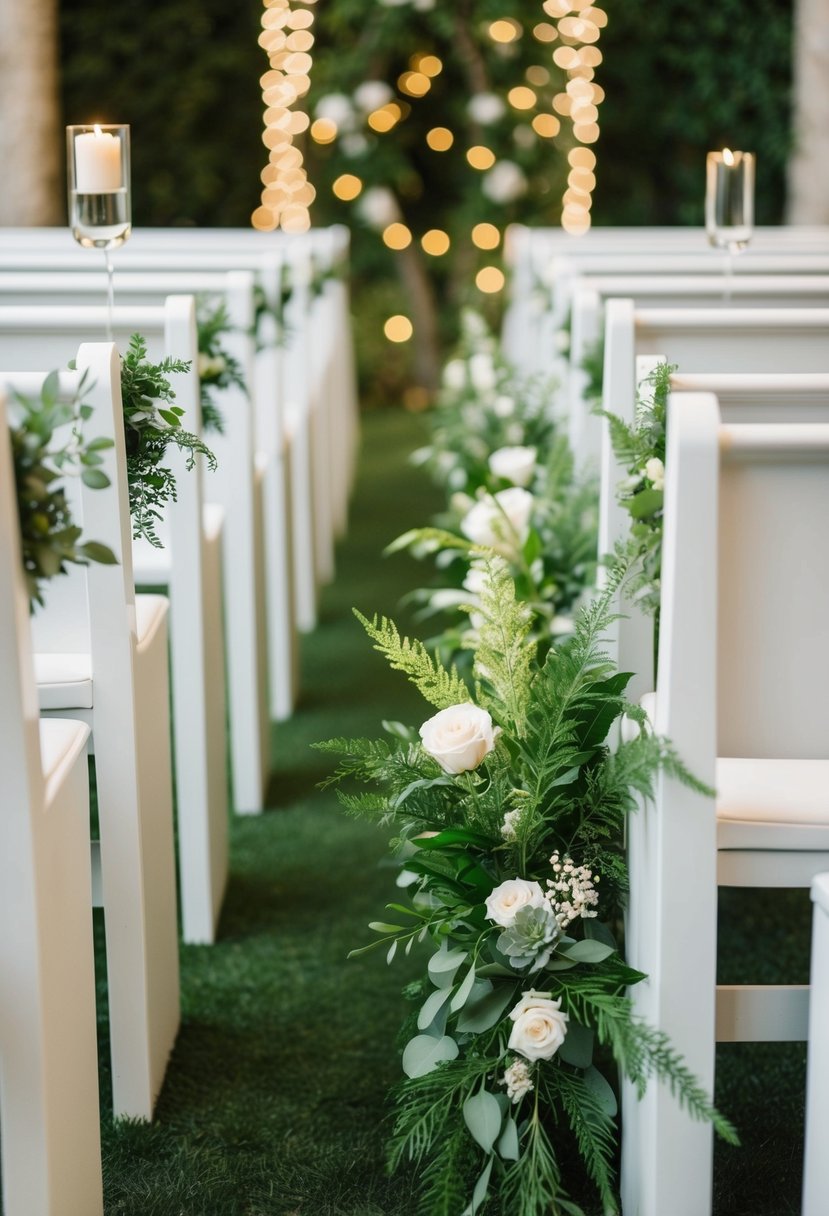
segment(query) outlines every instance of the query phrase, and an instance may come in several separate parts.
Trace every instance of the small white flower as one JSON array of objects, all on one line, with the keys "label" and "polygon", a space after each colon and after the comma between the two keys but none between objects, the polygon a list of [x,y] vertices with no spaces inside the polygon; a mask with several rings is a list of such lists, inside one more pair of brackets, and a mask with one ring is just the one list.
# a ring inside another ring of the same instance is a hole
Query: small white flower
[{"label": "small white flower", "polygon": [[517,828],[521,818],[523,809],[519,807],[506,812],[503,821],[501,831],[502,837],[509,842],[514,842],[517,838]]},{"label": "small white flower", "polygon": [[501,729],[494,726],[490,714],[485,710],[470,703],[465,703],[446,708],[440,711],[422,725],[419,732],[424,750],[447,772],[454,775],[475,769],[494,748]]},{"label": "small white flower", "polygon": [[496,94],[489,92],[482,92],[472,96],[467,104],[467,112],[471,120],[482,125],[488,125],[497,121],[506,113],[506,106],[503,100]]},{"label": "small white flower", "polygon": [[560,1011],[560,1000],[551,1000],[548,995],[529,991],[521,995],[521,999],[509,1014],[514,1023],[508,1044],[510,1049],[517,1052],[530,1061],[552,1058],[563,1043],[567,1032],[568,1015]]},{"label": "small white flower", "polygon": [[516,446],[499,448],[491,454],[488,462],[490,471],[494,476],[508,481],[517,486],[526,487],[532,480],[535,472],[537,452],[536,447]]},{"label": "small white flower", "polygon": [[493,407],[494,412],[497,417],[504,419],[513,415],[516,407],[514,399],[505,395],[499,395],[495,400]]},{"label": "small white flower", "polygon": [[534,502],[533,495],[521,487],[514,486],[482,498],[476,502],[460,523],[462,533],[476,544],[494,549],[507,556],[513,556],[524,544],[530,532],[530,520]]},{"label": "small white flower", "polygon": [[443,370],[442,380],[445,387],[457,391],[463,389],[466,383],[466,366],[462,359],[456,358],[448,361]]},{"label": "small white flower", "polygon": [[353,96],[354,101],[358,108],[368,113],[384,106],[394,97],[394,90],[383,80],[366,80],[355,89]]},{"label": "small white flower", "polygon": [[533,147],[536,141],[536,136],[531,126],[525,122],[515,127],[513,134],[513,138],[516,145],[524,150]]},{"label": "small white flower", "polygon": [[528,1093],[534,1089],[527,1064],[522,1060],[515,1060],[505,1071],[500,1083],[507,1087],[507,1096],[513,1104],[517,1103]]},{"label": "small white flower", "polygon": [[488,327],[486,321],[476,310],[467,307],[462,309],[461,316],[461,329],[465,337],[473,339],[479,339],[486,338],[489,333]]},{"label": "small white flower", "polygon": [[459,515],[465,514],[474,504],[474,500],[468,494],[458,491],[451,495],[449,504],[452,511]]},{"label": "small white flower", "polygon": [[646,463],[644,469],[644,474],[652,483],[654,490],[664,490],[664,483],[665,471],[663,462],[658,457],[652,457]]},{"label": "small white flower", "polygon": [[525,907],[539,908],[544,906],[545,898],[539,882],[516,878],[503,882],[490,893],[486,900],[487,918],[505,929],[512,925],[518,912]]},{"label": "small white flower", "polygon": [[481,352],[472,355],[468,361],[469,377],[474,388],[479,391],[486,391],[495,387],[497,380],[497,374],[493,358],[489,353]]},{"label": "small white flower", "polygon": [[355,118],[354,110],[351,100],[347,95],[339,93],[332,93],[321,97],[316,104],[314,112],[317,118],[323,118],[334,122],[339,130],[348,130],[353,126]]},{"label": "small white flower", "polygon": [[483,176],[482,189],[486,197],[496,204],[506,204],[514,201],[525,193],[528,185],[526,177],[520,167],[514,162],[507,160],[500,160]]},{"label": "small white flower", "polygon": [[387,187],[373,187],[365,191],[358,204],[357,210],[362,219],[371,227],[380,230],[386,227],[400,218],[400,212],[394,194]]}]

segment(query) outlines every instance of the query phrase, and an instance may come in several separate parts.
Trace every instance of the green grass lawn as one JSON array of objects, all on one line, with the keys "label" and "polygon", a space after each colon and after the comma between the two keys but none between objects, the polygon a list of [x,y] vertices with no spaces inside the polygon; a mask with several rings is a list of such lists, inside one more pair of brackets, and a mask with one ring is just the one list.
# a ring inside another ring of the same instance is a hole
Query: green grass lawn
[{"label": "green grass lawn", "polygon": [[[233,821],[230,883],[215,947],[182,947],[182,1025],[153,1125],[104,1123],[106,1216],[414,1216],[411,1178],[387,1179],[383,1160],[388,1088],[399,1076],[397,1033],[406,1008],[399,990],[416,968],[414,959],[387,969],[381,955],[346,962],[347,951],[369,939],[366,925],[395,894],[383,834],[343,816],[332,793],[315,788],[332,763],[308,745],[335,734],[376,734],[381,718],[398,718],[417,724],[431,712],[399,674],[389,672],[350,613],[351,605],[399,617],[398,599],[428,575],[406,556],[380,557],[382,546],[404,529],[427,521],[440,502],[422,474],[407,467],[406,456],[423,438],[417,418],[390,411],[367,416],[359,484],[346,540],[338,551],[338,579],[324,594],[319,629],[302,643],[303,699],[293,720],[273,731],[273,771],[266,814]],[[761,1045],[723,1048],[718,1056],[717,1102],[737,1121],[747,1147],[717,1152],[717,1216],[778,1216],[799,1211],[804,1049]],[[722,979],[770,978],[782,958],[803,976],[808,957],[809,908],[806,894],[786,895],[726,893],[724,935],[743,962]],[[108,1088],[105,1009],[101,1007],[103,1087]]]}]

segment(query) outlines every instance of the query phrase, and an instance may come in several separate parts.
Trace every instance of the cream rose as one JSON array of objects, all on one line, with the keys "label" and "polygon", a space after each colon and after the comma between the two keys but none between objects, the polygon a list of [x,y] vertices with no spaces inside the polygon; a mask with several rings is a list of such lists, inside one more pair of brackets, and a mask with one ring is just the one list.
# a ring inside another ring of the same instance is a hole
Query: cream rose
[{"label": "cream rose", "polygon": [[514,1023],[508,1047],[532,1061],[551,1058],[561,1046],[567,1033],[568,1015],[560,1011],[560,1000],[554,1000],[545,995],[530,991],[523,994],[521,999],[509,1014]]},{"label": "cream rose", "polygon": [[491,454],[488,462],[490,470],[495,477],[502,478],[519,487],[526,487],[532,480],[536,466],[537,451],[535,447],[521,446],[499,448]]},{"label": "cream rose", "polygon": [[501,729],[494,726],[490,714],[482,708],[467,703],[448,707],[440,711],[421,726],[419,733],[425,751],[434,758],[444,771],[451,774],[457,774],[475,769],[493,749]]},{"label": "cream rose", "polygon": [[461,532],[476,544],[489,547],[508,556],[514,555],[523,545],[529,533],[530,519],[534,501],[532,494],[520,487],[515,486],[499,491],[493,496],[487,496],[477,501],[461,522]]},{"label": "cream rose", "polygon": [[516,914],[524,907],[540,908],[544,905],[544,894],[539,882],[516,878],[503,882],[490,893],[486,900],[487,918],[504,928],[510,927],[514,922]]},{"label": "cream rose", "polygon": [[665,471],[663,462],[658,457],[652,457],[646,463],[644,469],[645,476],[650,479],[655,490],[663,490]]}]

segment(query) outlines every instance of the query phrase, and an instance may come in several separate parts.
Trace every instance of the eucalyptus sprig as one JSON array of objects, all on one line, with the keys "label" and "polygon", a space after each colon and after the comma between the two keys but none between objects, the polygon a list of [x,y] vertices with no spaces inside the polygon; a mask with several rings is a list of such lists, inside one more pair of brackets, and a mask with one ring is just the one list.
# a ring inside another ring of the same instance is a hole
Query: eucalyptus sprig
[{"label": "eucalyptus sprig", "polygon": [[247,393],[247,388],[241,364],[227,349],[221,339],[233,329],[225,302],[220,299],[216,301],[200,296],[196,307],[198,349],[199,355],[198,364],[201,397],[202,427],[205,432],[224,433],[225,421],[216,399],[216,391],[235,385]]},{"label": "eucalyptus sprig", "polygon": [[99,466],[104,462],[101,453],[113,444],[107,437],[85,439],[82,425],[91,418],[92,408],[82,400],[89,386],[87,373],[82,374],[72,400],[60,400],[58,371],[45,378],[38,398],[14,392],[10,436],[20,527],[24,574],[31,608],[44,603],[45,582],[67,571],[67,564],[116,564],[116,558],[107,546],[95,541],[81,541],[82,530],[73,520],[65,488],[66,478],[79,475],[88,488],[97,489],[110,485],[109,478]]},{"label": "eucalyptus sprig", "polygon": [[155,529],[167,502],[176,500],[177,494],[174,473],[161,463],[171,443],[187,453],[187,470],[192,469],[197,455],[204,455],[210,469],[216,469],[216,458],[200,437],[182,428],[181,421],[184,411],[173,403],[176,396],[168,376],[189,371],[191,362],[168,357],[156,364],[148,361],[146,341],[140,334],[133,334],[122,362],[121,381],[125,431],[129,496],[134,538],[144,538],[155,547],[163,547]]}]

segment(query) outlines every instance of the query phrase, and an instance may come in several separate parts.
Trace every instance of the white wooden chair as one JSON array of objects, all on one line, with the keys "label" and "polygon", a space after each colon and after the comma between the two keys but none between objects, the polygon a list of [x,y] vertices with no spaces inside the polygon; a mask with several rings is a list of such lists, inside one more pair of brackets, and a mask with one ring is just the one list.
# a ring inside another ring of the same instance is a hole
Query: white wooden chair
[{"label": "white wooden chair", "polygon": [[[216,505],[204,510],[203,472],[201,459],[188,473],[184,454],[171,447],[164,459],[177,477],[177,502],[170,503],[158,530],[165,547],[157,550],[143,540],[133,544],[133,573],[139,586],[169,587],[175,771],[179,832],[179,855],[183,930],[186,941],[212,942],[227,875],[227,752],[221,583],[222,510]],[[49,308],[33,306],[0,306],[0,365],[19,370],[66,365],[79,340],[104,331],[104,308],[66,305]],[[166,355],[193,361],[191,371],[174,376],[177,404],[185,409],[184,426],[200,431],[200,407],[193,297],[169,297],[164,306],[116,308],[113,334],[123,351],[132,331],[145,335],[150,359],[158,361]],[[257,759],[260,797],[264,784],[264,744]]]},{"label": "white wooden chair", "polygon": [[[117,566],[76,567],[48,586],[46,606],[34,619],[35,668],[41,711],[57,718],[81,718],[92,727],[101,847],[93,850],[93,890],[98,889],[105,915],[114,1114],[150,1120],[179,1024],[179,986],[173,834],[166,598],[134,595],[118,353],[113,343],[82,344],[76,355],[79,371],[87,370],[91,386],[85,398],[93,408],[87,434],[112,438],[114,447],[102,453],[110,487],[99,491],[74,486],[73,513],[88,537],[108,545],[118,560]],[[21,393],[39,392],[44,373],[11,376],[11,383]],[[63,373],[60,392],[74,395],[79,373]]]},{"label": "white wooden chair", "polygon": [[673,275],[664,273],[634,276],[581,275],[569,281],[571,291],[571,343],[565,391],[570,441],[577,460],[597,460],[600,425],[590,414],[592,404],[587,398],[588,376],[583,366],[584,359],[604,337],[604,316],[606,301],[613,299],[632,299],[634,309],[675,308],[712,309],[829,308],[829,275],[807,274],[746,274],[729,281],[721,274],[717,276],[697,274]]},{"label": "white wooden chair", "polygon": [[823,1216],[829,1206],[829,1158],[825,1152],[829,1123],[829,1013],[829,873],[823,873],[813,879],[811,893],[814,906],[813,919],[810,989],[805,1148],[802,1216]]},{"label": "white wooden chair", "polygon": [[[637,387],[657,361],[679,365],[676,386],[719,392],[728,419],[763,420],[778,420],[777,406],[799,411],[785,415],[793,420],[821,420],[826,389],[822,373],[829,374],[829,309],[742,309],[725,312],[714,309],[668,309],[636,310],[631,299],[610,299],[606,309],[603,408],[630,423],[634,417]],[[621,669],[635,673],[629,691],[636,698],[653,689],[652,621],[634,606],[624,603],[624,616],[612,628],[610,641]],[[617,502],[617,486],[627,473],[613,453],[607,420],[593,419],[600,437],[601,463],[599,521],[599,556],[613,553],[617,541],[626,537],[631,520]]]},{"label": "white wooden chair", "polygon": [[[265,596],[266,563],[263,462],[257,461],[256,421],[252,405],[241,389],[234,385],[220,391],[220,406],[226,421],[225,433],[205,436],[218,458],[218,470],[205,479],[204,491],[224,512],[222,563],[228,661],[227,668],[234,804],[241,812],[262,810],[263,794],[255,775],[263,768],[262,748],[267,746],[269,720],[266,685],[269,671],[278,688],[275,696],[288,717],[296,695],[295,633],[290,592],[290,576],[284,534],[277,540],[268,530],[268,543],[277,545],[277,576],[269,570],[269,582],[277,588],[274,596]],[[190,294],[225,303],[232,330],[223,337],[224,346],[240,363],[246,383],[253,392],[255,369],[255,344],[252,331],[254,272],[159,271],[125,272],[118,275],[117,296],[120,306],[161,306],[169,295]],[[39,272],[0,273],[0,304],[22,305],[50,303],[89,306],[100,302],[106,290],[103,273],[65,272],[47,275]],[[145,558],[166,564],[170,553],[146,554]]]},{"label": "white wooden chair", "polygon": [[23,577],[14,482],[3,401],[0,396],[0,671],[0,771],[3,775],[0,822],[0,1120],[2,1124],[2,1207],[7,1216],[103,1216],[99,1115],[89,839],[89,803],[86,746],[90,728],[76,720],[39,722],[27,598]]},{"label": "white wooden chair", "polygon": [[[716,799],[698,794],[662,773],[653,805],[641,810],[629,838],[631,882],[628,958],[650,978],[633,991],[636,1010],[665,1032],[708,1090],[713,1090],[715,1041],[805,1040],[808,988],[716,987],[717,886],[808,887],[815,873],[829,866],[829,728],[825,690],[829,672],[829,558],[824,535],[829,502],[829,424],[722,424],[716,396],[687,393],[670,397],[658,684],[653,719],[656,732],[669,738],[694,776],[718,790]],[[711,1127],[691,1121],[664,1087],[652,1082],[641,1104],[626,1090],[622,1191],[625,1216],[705,1216],[711,1205]]]}]

